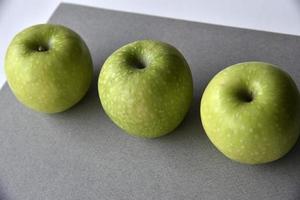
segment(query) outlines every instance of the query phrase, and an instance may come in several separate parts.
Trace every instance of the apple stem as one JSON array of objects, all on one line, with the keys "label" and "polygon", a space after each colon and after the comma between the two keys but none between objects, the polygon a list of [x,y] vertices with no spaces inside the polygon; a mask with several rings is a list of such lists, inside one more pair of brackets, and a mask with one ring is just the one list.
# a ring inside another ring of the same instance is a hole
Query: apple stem
[{"label": "apple stem", "polygon": [[42,52],[43,51],[47,51],[47,49],[40,45],[38,47],[38,51]]}]

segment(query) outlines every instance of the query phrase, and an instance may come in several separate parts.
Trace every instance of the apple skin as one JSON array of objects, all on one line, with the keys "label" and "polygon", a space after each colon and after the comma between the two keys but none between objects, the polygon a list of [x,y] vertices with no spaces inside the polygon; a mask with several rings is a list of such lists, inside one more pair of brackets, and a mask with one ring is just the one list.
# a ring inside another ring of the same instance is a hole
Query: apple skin
[{"label": "apple skin", "polygon": [[296,85],[288,74],[271,64],[260,62],[246,62],[233,65],[219,72],[209,83],[202,97],[200,110],[202,123],[207,135],[211,141],[224,155],[233,160],[247,164],[258,164],[270,162],[278,159],[285,155],[295,144],[300,132],[300,96]]},{"label": "apple skin", "polygon": [[48,24],[40,24],[28,28],[17,34],[13,39],[8,48],[5,59],[5,70],[8,83],[12,91],[18,100],[26,106],[36,111],[47,113],[55,113],[64,111],[76,104],[86,93],[91,83],[93,71],[93,65],[89,50],[85,43],[78,34],[68,28],[60,25]]},{"label": "apple skin", "polygon": [[103,107],[106,113],[114,123],[129,134],[133,136],[148,138],[155,138],[169,133],[177,127],[184,118],[191,104],[193,95],[193,84],[191,72],[187,62],[179,51],[174,47],[168,44],[158,41],[150,40],[140,40],[126,45],[114,52],[105,62],[101,70],[98,81],[98,86],[99,96]]}]

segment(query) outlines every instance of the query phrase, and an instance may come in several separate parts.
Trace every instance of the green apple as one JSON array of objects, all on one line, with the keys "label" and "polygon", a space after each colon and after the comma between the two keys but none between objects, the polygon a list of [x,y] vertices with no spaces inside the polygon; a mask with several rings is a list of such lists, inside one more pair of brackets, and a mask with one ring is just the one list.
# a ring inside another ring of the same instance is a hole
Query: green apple
[{"label": "green apple", "polygon": [[105,62],[102,68],[99,76],[98,85],[99,94],[102,105],[105,111],[115,124],[124,130],[130,135],[148,138],[155,138],[167,134],[176,128],[184,118],[190,106],[193,95],[193,85],[191,73],[188,64],[182,55],[177,49],[170,45],[159,41],[149,40],[141,40],[125,45],[113,53]]},{"label": "green apple", "polygon": [[242,163],[251,164],[258,164],[270,162],[280,158],[288,152],[296,142],[300,132],[300,96],[296,85],[288,74],[271,64],[260,62],[246,62],[233,65],[219,72],[209,83],[202,97],[201,104],[201,118],[203,126],[211,142],[224,154],[231,159]]},{"label": "green apple", "polygon": [[33,110],[48,113],[54,113],[63,111],[69,108],[78,102],[86,93],[91,83],[93,70],[91,57],[88,48],[80,36],[70,29],[60,25],[46,24],[40,24],[28,28],[17,34],[9,45],[5,59],[5,70],[9,86],[18,100],[25,105]]}]

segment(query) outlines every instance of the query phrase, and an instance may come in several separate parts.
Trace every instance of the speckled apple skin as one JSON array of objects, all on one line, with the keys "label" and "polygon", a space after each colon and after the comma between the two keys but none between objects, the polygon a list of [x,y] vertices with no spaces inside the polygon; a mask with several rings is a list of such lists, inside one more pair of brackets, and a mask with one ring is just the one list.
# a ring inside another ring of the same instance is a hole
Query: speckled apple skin
[{"label": "speckled apple skin", "polygon": [[[246,62],[231,66],[218,73],[210,82],[204,92],[201,102],[201,118],[203,126],[211,142],[224,154],[231,159],[242,163],[251,164],[258,164],[270,162],[279,159],[284,155],[293,147],[296,142],[300,132],[300,99],[298,90],[296,85],[288,74],[272,65],[267,63],[257,62]],[[236,92],[245,89],[253,93],[253,100],[250,102],[244,102],[236,97]]]},{"label": "speckled apple skin", "polygon": [[[5,70],[9,86],[19,101],[28,107],[36,111],[48,113],[55,113],[63,111],[69,108],[75,104],[84,96],[88,89],[92,80],[93,66],[89,50],[80,36],[70,29],[60,25],[46,24],[40,24],[28,28],[17,34],[9,45],[6,55],[5,62]],[[42,52],[37,51],[38,45],[48,46],[50,50]]]},{"label": "speckled apple skin", "polygon": [[[99,96],[104,110],[114,123],[131,135],[147,138],[155,138],[169,133],[177,127],[184,118],[191,104],[193,95],[193,85],[191,72],[187,63],[183,56],[177,49],[170,45],[162,42],[150,40],[141,40],[126,45],[117,50],[105,61],[100,73],[98,83]],[[142,59],[146,67],[141,70],[133,66],[131,60],[137,58]]]}]

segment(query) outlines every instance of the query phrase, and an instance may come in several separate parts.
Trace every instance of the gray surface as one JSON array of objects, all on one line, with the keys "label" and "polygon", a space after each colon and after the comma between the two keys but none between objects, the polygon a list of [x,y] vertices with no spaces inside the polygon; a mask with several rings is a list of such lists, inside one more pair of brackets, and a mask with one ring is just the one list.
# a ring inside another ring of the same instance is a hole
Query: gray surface
[{"label": "gray surface", "polygon": [[[239,62],[251,60],[261,60],[279,65],[293,77],[300,87],[300,58],[299,53],[300,41],[299,37],[225,27],[110,11],[98,9],[62,4],[55,12],[49,22],[64,24],[78,32],[84,38],[91,50],[95,66],[95,80],[89,93],[79,104],[64,113],[52,115],[39,114],[27,109],[17,102],[6,84],[0,92],[0,200],[61,199],[65,200],[102,199],[116,200],[123,199],[168,199],[172,200],[193,199],[236,199],[293,200],[300,199],[300,143],[284,158],[272,163],[258,166],[249,166],[236,163],[226,158],[213,147],[201,128],[199,117],[199,99],[205,86],[215,73],[227,66]],[[184,54],[192,69],[195,87],[194,103],[186,119],[173,133],[158,139],[149,140],[130,137],[115,126],[105,115],[100,105],[96,88],[96,80],[100,67],[107,56],[120,46],[132,41],[147,38],[158,39],[173,44]]]}]

